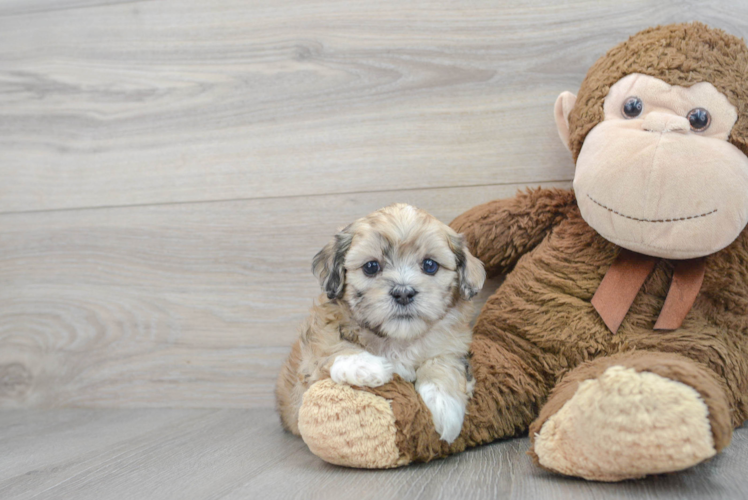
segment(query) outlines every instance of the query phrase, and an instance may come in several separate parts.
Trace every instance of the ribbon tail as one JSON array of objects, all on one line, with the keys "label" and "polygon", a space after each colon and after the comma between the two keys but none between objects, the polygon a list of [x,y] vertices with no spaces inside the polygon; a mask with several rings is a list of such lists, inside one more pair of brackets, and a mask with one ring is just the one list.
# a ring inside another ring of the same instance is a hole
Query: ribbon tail
[{"label": "ribbon tail", "polygon": [[679,328],[693,305],[703,282],[706,264],[706,258],[700,258],[675,261],[672,281],[662,309],[654,328],[656,330],[673,330]]},{"label": "ribbon tail", "polygon": [[639,291],[659,259],[655,257],[648,256],[625,249],[621,249],[620,253],[607,272],[593,297],[591,302],[611,332],[616,333]]}]

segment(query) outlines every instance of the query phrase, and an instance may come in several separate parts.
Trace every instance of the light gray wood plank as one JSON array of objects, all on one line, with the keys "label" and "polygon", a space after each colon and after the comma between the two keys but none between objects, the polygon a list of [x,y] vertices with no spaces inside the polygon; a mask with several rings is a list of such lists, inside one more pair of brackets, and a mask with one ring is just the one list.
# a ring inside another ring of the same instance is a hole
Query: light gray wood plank
[{"label": "light gray wood plank", "polygon": [[0,414],[0,446],[4,452],[0,456],[0,497],[6,498],[39,492],[66,480],[76,471],[100,465],[107,459],[129,451],[145,442],[154,442],[154,436],[162,440],[176,430],[184,427],[186,423],[205,420],[218,410],[169,410],[156,412],[148,410],[136,410],[125,412],[105,410],[77,410],[73,411],[45,411],[29,412],[7,411]]},{"label": "light gray wood plank", "polygon": [[154,0],[3,0],[0,3],[0,17],[6,17],[15,16],[19,17],[42,13],[46,13],[64,10],[70,10],[101,7],[115,4],[148,2]]},{"label": "light gray wood plank", "polygon": [[[178,494],[193,498],[218,498],[223,485],[260,472],[293,451],[305,448],[303,441],[279,434],[277,417],[270,410],[262,413],[232,412],[224,410],[185,411],[175,410],[139,410],[124,412],[106,411],[56,411],[30,415],[36,420],[55,420],[49,428],[30,424],[25,436],[2,439],[4,454],[0,467],[0,497],[12,498],[176,498]],[[276,439],[268,440],[266,435],[273,435]]]},{"label": "light gray wood plank", "polygon": [[[591,63],[611,46],[648,25],[698,18],[741,35],[748,33],[748,7],[745,2],[709,1],[694,3],[608,0],[599,2],[479,1],[468,4],[434,0],[419,2],[347,0],[166,1],[106,4],[67,2],[80,8],[38,11],[43,2],[34,2],[31,15],[0,17],[0,212],[371,191],[568,180],[573,176],[572,164],[555,133],[551,104],[562,89],[576,90]],[[11,1],[6,12],[18,12],[19,2]]]},{"label": "light gray wood plank", "polygon": [[0,405],[7,407],[139,407],[146,406],[229,407],[272,406],[275,377],[303,320],[320,290],[310,270],[311,257],[345,224],[395,200],[413,203],[447,222],[474,204],[514,195],[519,186],[490,186],[486,187],[387,192],[383,193],[62,211],[0,215],[0,330]]},{"label": "light gray wood plank", "polygon": [[480,447],[443,460],[386,471],[354,470],[328,465],[310,453],[302,441],[282,431],[272,410],[160,410],[102,410],[8,411],[0,413],[0,497],[10,500],[74,498],[82,500],[133,499],[231,499],[262,498],[359,499],[406,498],[415,500],[463,498],[469,500],[504,498],[511,499],[744,499],[748,484],[744,471],[748,453],[748,428],[737,429],[732,444],[715,459],[683,472],[620,483],[595,483],[553,475],[534,466],[526,453],[529,446],[527,438],[507,440]]}]

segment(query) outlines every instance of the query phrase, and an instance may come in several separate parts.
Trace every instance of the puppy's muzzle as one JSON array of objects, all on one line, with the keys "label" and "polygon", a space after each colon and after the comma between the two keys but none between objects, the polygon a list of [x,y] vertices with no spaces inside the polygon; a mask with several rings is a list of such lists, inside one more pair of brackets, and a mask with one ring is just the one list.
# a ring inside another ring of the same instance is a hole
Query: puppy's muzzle
[{"label": "puppy's muzzle", "polygon": [[402,305],[407,305],[414,301],[414,297],[419,293],[412,287],[399,285],[392,288],[390,294],[396,302]]}]

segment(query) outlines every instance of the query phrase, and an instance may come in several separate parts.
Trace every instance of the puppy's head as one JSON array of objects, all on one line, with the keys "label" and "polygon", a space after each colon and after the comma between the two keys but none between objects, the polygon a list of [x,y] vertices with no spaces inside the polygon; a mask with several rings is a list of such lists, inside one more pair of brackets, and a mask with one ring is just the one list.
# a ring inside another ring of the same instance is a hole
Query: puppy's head
[{"label": "puppy's head", "polygon": [[483,286],[485,273],[481,262],[470,254],[461,236],[426,212],[405,204],[395,204],[374,212],[346,227],[314,257],[313,271],[330,299],[339,299],[347,302],[356,321],[381,336],[402,339],[417,337],[447,315],[463,301],[470,300]]}]

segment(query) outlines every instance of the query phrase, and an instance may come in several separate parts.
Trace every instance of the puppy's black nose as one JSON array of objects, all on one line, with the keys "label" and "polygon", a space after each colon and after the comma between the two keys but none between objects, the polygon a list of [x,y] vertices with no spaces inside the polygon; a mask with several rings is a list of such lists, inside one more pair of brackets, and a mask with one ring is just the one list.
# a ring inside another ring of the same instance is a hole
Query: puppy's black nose
[{"label": "puppy's black nose", "polygon": [[408,286],[396,286],[392,288],[390,295],[400,304],[405,305],[410,304],[414,299],[418,292],[412,287]]}]

